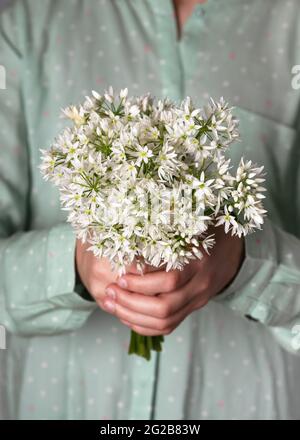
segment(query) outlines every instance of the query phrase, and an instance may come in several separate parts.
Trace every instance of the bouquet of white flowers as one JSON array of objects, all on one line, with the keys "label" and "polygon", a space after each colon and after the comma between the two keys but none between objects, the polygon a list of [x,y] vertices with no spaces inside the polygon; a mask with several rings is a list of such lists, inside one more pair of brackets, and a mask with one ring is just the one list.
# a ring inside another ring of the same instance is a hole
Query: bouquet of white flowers
[{"label": "bouquet of white flowers", "polygon": [[[49,179],[59,187],[62,208],[69,211],[67,222],[71,223],[79,239],[92,245],[88,248],[96,256],[110,260],[113,269],[124,275],[127,266],[134,262],[142,274],[145,263],[155,267],[162,267],[166,270],[180,270],[192,259],[201,259],[215,243],[214,234],[207,235],[209,225],[224,225],[225,231],[240,237],[261,228],[266,211],[262,205],[263,193],[263,166],[257,167],[249,161],[241,159],[235,175],[230,174],[230,160],[224,156],[229,145],[239,138],[238,121],[232,114],[232,110],[222,98],[217,103],[211,100],[205,108],[196,108],[189,96],[178,105],[168,99],[156,100],[149,94],[129,98],[127,88],[115,95],[111,86],[102,96],[95,91],[79,106],[71,106],[63,110],[63,114],[73,122],[72,126],[64,129],[49,150],[40,150],[43,154],[40,169],[45,179]],[[160,351],[164,336],[142,336],[132,330],[128,353],[135,353],[150,359],[150,349]]]}]

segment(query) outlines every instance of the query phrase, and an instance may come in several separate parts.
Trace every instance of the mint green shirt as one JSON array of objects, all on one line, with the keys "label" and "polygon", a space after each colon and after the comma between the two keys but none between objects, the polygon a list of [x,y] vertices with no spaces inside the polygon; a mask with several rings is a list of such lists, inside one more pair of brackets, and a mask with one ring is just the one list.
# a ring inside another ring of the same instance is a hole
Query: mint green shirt
[{"label": "mint green shirt", "polygon": [[[176,40],[176,24],[172,0],[16,0],[0,16],[0,63],[6,69],[6,90],[0,90],[0,322],[7,330],[7,350],[0,350],[0,405],[2,418],[34,419],[300,419],[300,161],[300,91],[292,87],[292,67],[300,62],[300,8],[298,0],[211,0],[197,5],[185,25],[181,41]],[[76,284],[74,259],[76,238],[60,206],[58,189],[43,180],[38,168],[41,154],[38,148],[48,148],[65,123],[59,116],[61,107],[78,103],[94,89],[101,93],[110,85],[117,89],[129,87],[129,94],[138,95],[149,91],[156,96],[180,100],[189,94],[198,105],[205,105],[210,95],[217,100],[221,95],[236,108],[234,112],[240,120],[242,141],[232,146],[230,154],[234,166],[243,156],[265,166],[268,216],[262,230],[246,237],[246,257],[236,277],[228,288],[205,307],[192,313],[166,338],[162,354],[154,353],[150,362],[127,353],[131,330],[114,317],[81,296],[82,286]]]}]

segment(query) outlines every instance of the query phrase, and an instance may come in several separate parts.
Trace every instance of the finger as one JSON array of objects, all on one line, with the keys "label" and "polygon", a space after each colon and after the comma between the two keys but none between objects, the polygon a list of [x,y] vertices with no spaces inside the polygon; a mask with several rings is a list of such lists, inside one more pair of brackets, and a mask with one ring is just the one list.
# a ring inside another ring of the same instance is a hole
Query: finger
[{"label": "finger", "polygon": [[114,315],[121,320],[127,321],[135,325],[140,325],[144,327],[161,329],[163,326],[163,319],[156,318],[148,315],[141,314],[126,308],[121,305],[117,303],[114,304],[114,310],[107,306],[111,303],[111,300],[104,299],[103,304],[104,310]]},{"label": "finger", "polygon": [[121,288],[116,284],[110,284],[107,290],[114,290],[116,300],[120,305],[133,311],[139,313],[154,317],[164,318],[173,314],[191,300],[192,296],[195,295],[195,291],[190,288],[191,285],[189,281],[188,284],[182,288],[175,291],[170,295],[170,293],[164,293],[156,295],[146,295],[138,293],[129,292]]},{"label": "finger", "polygon": [[196,303],[199,309],[198,300],[195,298],[175,315],[169,320],[164,323],[160,326],[148,327],[142,324],[137,324],[133,322],[121,319],[122,323],[123,322],[133,330],[142,335],[149,336],[162,335],[166,335],[172,332],[186,317],[196,309]]},{"label": "finger", "polygon": [[205,306],[209,300],[205,299],[201,303],[197,297],[193,297],[193,299],[186,305],[184,309],[183,309],[175,315],[170,323],[166,327],[159,331],[157,328],[149,328],[133,324],[127,321],[127,325],[133,330],[138,333],[145,336],[167,335],[176,329],[185,318],[194,311]]},{"label": "finger", "polygon": [[114,311],[107,307],[107,305],[111,300],[105,299],[103,303],[105,310],[113,314],[120,319],[127,321],[134,325],[164,331],[183,320],[187,313],[192,310],[193,304],[195,301],[199,302],[199,298],[194,296],[191,301],[187,303],[176,312],[173,314],[164,318],[155,317],[136,312],[129,309],[123,306],[117,302],[114,303]]},{"label": "finger", "polygon": [[121,319],[120,318],[120,322],[121,322],[127,326],[130,327],[133,325],[128,321]]},{"label": "finger", "polygon": [[170,333],[172,331],[164,332],[158,330],[145,328],[143,327],[132,325],[129,327],[137,333],[144,336],[160,336],[165,334],[166,335]]},{"label": "finger", "polygon": [[146,295],[154,295],[158,293],[162,293],[171,292],[177,289],[186,283],[193,275],[193,271],[191,266],[187,265],[183,271],[175,270],[167,272],[165,271],[157,271],[140,275],[128,274],[123,276],[117,280],[119,286],[124,289],[134,292],[142,293]]}]

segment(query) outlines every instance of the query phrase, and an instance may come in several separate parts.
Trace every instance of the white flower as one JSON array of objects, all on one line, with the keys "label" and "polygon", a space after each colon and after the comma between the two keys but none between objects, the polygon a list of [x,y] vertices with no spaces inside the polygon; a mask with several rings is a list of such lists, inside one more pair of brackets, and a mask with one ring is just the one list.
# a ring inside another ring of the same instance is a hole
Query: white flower
[{"label": "white flower", "polygon": [[129,89],[125,88],[121,90],[119,95],[121,99],[126,99],[126,98],[128,94],[128,90]]},{"label": "white flower", "polygon": [[181,269],[191,260],[203,258],[203,250],[208,254],[215,243],[214,233],[206,237],[208,226],[213,223],[224,226],[225,231],[240,236],[261,228],[266,212],[262,204],[264,193],[262,168],[242,159],[234,176],[230,171],[230,160],[225,157],[226,151],[234,141],[239,139],[238,124],[224,98],[217,102],[211,100],[205,108],[196,108],[189,96],[178,105],[168,99],[155,101],[149,93],[138,97],[129,97],[127,87],[117,93],[110,87],[101,96],[96,90],[78,107],[72,105],[63,110],[63,115],[72,120],[74,126],[65,128],[54,141],[50,149],[40,149],[43,161],[39,167],[45,180],[51,180],[59,189],[62,208],[68,212],[67,220],[73,227],[78,238],[90,243],[89,249],[99,258],[108,258],[114,270],[121,274],[125,273],[127,265],[136,260],[142,270],[143,262],[168,270]]},{"label": "white flower", "polygon": [[229,229],[233,227],[237,228],[238,226],[238,224],[235,218],[235,216],[231,215],[228,210],[228,206],[226,204],[224,208],[225,213],[224,214],[217,217],[218,222],[217,220],[216,226],[218,226],[224,224],[226,234],[227,232],[228,234]]},{"label": "white flower", "polygon": [[215,179],[211,179],[205,180],[205,175],[204,171],[202,171],[199,179],[194,179],[192,185],[195,190],[195,194],[197,198],[201,199],[204,195],[205,196],[209,199],[212,195],[212,189],[209,187],[213,184],[214,180]]},{"label": "white flower", "polygon": [[135,149],[137,149],[131,153],[133,156],[137,157],[136,162],[136,166],[140,166],[142,163],[146,163],[147,165],[149,158],[151,158],[153,156],[153,152],[146,146],[144,146],[136,145]]},{"label": "white flower", "polygon": [[92,96],[93,95],[95,99],[100,100],[101,100],[101,95],[97,92],[93,90],[92,92]]},{"label": "white flower", "polygon": [[104,96],[107,102],[111,104],[113,103],[115,98],[114,97],[114,93],[113,88],[111,85],[108,90],[109,91],[105,91]]},{"label": "white flower", "polygon": [[209,249],[210,249],[214,246],[216,241],[215,240],[215,236],[214,234],[210,234],[210,235],[205,237],[202,241],[202,245],[206,252],[209,254]]},{"label": "white flower", "polygon": [[79,112],[76,106],[70,106],[65,109],[63,109],[63,114],[68,118],[74,121],[74,123],[78,126],[82,125],[86,122],[84,109],[82,108],[80,108]]}]

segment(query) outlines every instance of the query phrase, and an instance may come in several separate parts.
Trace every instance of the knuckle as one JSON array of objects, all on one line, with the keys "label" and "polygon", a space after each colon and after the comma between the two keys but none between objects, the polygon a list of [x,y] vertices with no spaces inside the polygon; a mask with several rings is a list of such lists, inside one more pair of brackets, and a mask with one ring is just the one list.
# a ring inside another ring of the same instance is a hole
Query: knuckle
[{"label": "knuckle", "polygon": [[170,335],[168,334],[172,333],[173,329],[172,327],[168,327],[163,330],[163,335]]},{"label": "knuckle", "polygon": [[206,306],[208,304],[209,300],[206,296],[205,298],[203,298],[201,306],[202,307]]},{"label": "knuckle", "polygon": [[212,279],[211,275],[207,274],[204,278],[201,283],[201,289],[203,292],[207,292],[210,288],[212,284]]},{"label": "knuckle", "polygon": [[119,318],[120,322],[121,322],[126,326],[129,328],[132,328],[132,324],[129,322],[125,320]]},{"label": "knuckle", "polygon": [[172,318],[168,317],[169,318],[161,319],[160,318],[159,322],[157,326],[157,330],[160,331],[164,332],[169,330],[169,329],[173,327],[174,323],[174,320]]},{"label": "knuckle", "polygon": [[169,317],[171,313],[171,307],[168,303],[164,302],[162,302],[158,310],[158,317],[162,319],[165,319]]},{"label": "knuckle", "polygon": [[178,284],[180,279],[180,275],[177,271],[173,271],[168,274],[168,278],[166,280],[166,288],[170,291],[171,291],[175,290]]},{"label": "knuckle", "polygon": [[200,298],[196,306],[197,309],[200,309],[207,305],[208,301],[209,303],[209,298],[206,296],[204,296]]},{"label": "knuckle", "polygon": [[145,336],[149,335],[148,334],[146,329],[145,331],[142,327],[140,327],[133,325],[131,327],[132,331],[133,330],[139,334]]},{"label": "knuckle", "polygon": [[168,322],[166,320],[163,320],[159,321],[159,322],[157,326],[157,330],[163,332],[168,328]]}]

